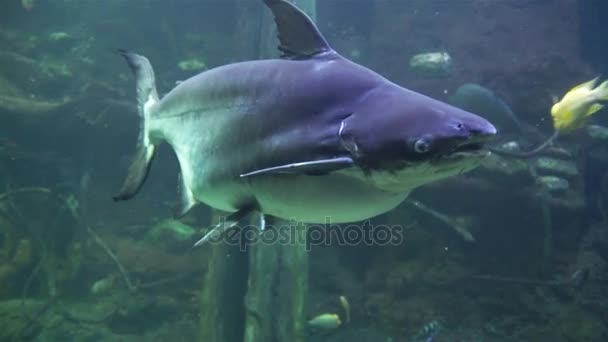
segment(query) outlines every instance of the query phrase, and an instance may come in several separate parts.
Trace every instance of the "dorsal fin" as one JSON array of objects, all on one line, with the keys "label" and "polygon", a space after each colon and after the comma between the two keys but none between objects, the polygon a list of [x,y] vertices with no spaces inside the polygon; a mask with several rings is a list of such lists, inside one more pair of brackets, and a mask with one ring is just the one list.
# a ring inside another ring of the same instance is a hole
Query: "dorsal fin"
[{"label": "dorsal fin", "polygon": [[321,53],[333,51],[314,23],[307,14],[286,0],[264,0],[265,4],[269,7],[273,14],[277,28],[280,43],[278,48],[282,53],[281,58],[292,59],[307,59]]},{"label": "dorsal fin", "polygon": [[583,89],[592,90],[595,86],[599,78],[599,76],[591,80],[578,85],[572,88],[569,92],[571,92],[579,89]]}]

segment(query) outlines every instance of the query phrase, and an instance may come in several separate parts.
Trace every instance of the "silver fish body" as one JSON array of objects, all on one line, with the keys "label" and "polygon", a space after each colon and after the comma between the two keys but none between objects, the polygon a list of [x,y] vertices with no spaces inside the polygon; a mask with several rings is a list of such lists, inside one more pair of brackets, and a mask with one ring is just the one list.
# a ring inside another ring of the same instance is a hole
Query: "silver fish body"
[{"label": "silver fish body", "polygon": [[391,210],[405,199],[410,191],[416,187],[467,171],[479,165],[485,153],[480,147],[497,132],[494,126],[481,117],[394,84],[380,75],[341,56],[330,47],[314,24],[301,10],[284,0],[263,0],[273,13],[277,24],[282,58],[236,63],[210,69],[180,83],[160,100],[157,94],[153,69],[146,57],[120,50],[135,75],[139,114],[141,118],[139,146],[122,189],[114,200],[125,200],[134,196],[144,183],[158,144],[166,142],[175,150],[181,168],[181,195],[180,216],[199,202],[230,213],[228,227],[252,211],[283,219],[314,223],[339,223],[363,220]]}]

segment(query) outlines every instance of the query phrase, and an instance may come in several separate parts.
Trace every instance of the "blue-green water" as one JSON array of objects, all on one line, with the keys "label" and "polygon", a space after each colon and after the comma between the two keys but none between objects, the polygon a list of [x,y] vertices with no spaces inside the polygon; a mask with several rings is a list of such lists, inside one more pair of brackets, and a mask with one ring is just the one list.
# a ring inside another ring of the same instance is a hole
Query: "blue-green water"
[{"label": "blue-green water", "polygon": [[[493,154],[473,171],[418,188],[397,208],[363,223],[309,227],[307,239],[261,241],[256,230],[230,231],[234,239],[193,249],[193,245],[222,215],[202,203],[180,220],[172,218],[178,202],[179,164],[171,147],[161,144],[144,187],[132,201],[114,202],[135,149],[139,128],[133,75],[115,50],[121,48],[146,55],[153,64],[160,97],[193,75],[231,62],[278,57],[272,19],[262,0],[90,1],[60,0],[4,0],[0,18],[0,341],[424,341],[608,341],[608,216],[608,113],[602,108],[577,130],[560,136],[550,148],[529,159]],[[606,74],[608,67],[608,30],[602,15],[608,8],[601,0],[454,0],[297,0],[297,4],[308,11],[331,46],[343,56],[372,69],[401,86],[483,115],[500,130],[492,146],[530,150],[553,134],[551,106],[574,86]],[[322,314],[327,320],[323,327],[308,322]]]}]

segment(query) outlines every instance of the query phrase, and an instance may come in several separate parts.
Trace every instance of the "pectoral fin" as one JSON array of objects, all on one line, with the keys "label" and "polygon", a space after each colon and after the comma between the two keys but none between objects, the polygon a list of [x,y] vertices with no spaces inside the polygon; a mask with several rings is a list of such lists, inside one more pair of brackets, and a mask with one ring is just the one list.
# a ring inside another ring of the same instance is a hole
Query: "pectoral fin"
[{"label": "pectoral fin", "polygon": [[341,169],[342,169],[354,166],[354,161],[349,157],[338,157],[336,158],[303,162],[301,162],[283,165],[257,170],[240,175],[241,178],[263,174],[294,174],[298,173],[315,175],[324,174]]},{"label": "pectoral fin", "polygon": [[597,112],[603,108],[603,105],[598,103],[594,104],[589,108],[589,109],[586,114],[587,117],[592,115]]}]

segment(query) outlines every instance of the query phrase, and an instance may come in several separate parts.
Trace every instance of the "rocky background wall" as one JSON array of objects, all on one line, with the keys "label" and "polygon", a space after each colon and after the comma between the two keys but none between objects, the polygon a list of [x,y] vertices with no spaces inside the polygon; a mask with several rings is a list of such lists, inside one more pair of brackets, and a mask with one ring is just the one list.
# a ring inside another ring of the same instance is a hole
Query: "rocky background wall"
[{"label": "rocky background wall", "polygon": [[[197,331],[201,284],[206,270],[207,251],[189,251],[192,242],[210,222],[209,211],[203,208],[181,222],[170,219],[175,202],[177,166],[169,148],[161,149],[145,189],[129,206],[111,204],[109,199],[122,180],[137,132],[132,78],[112,49],[122,47],[145,52],[155,65],[161,94],[176,82],[204,69],[249,58],[254,42],[238,40],[256,8],[251,2],[146,1],[128,2],[112,1],[103,6],[79,1],[6,0],[0,12],[0,176],[4,189],[0,195],[0,328],[0,340],[65,340],[70,339],[141,340],[194,339]],[[327,329],[310,326],[310,341],[511,341],[606,341],[608,239],[604,220],[589,217],[589,187],[597,198],[607,198],[606,163],[588,153],[593,146],[605,144],[607,134],[591,137],[585,130],[557,144],[568,153],[527,161],[497,159],[474,173],[415,191],[411,201],[372,222],[403,226],[405,239],[396,246],[313,246],[310,256],[309,318],[326,313],[338,313],[342,322]],[[507,103],[521,120],[549,135],[551,96],[562,96],[568,88],[608,71],[606,28],[601,16],[607,5],[600,0],[408,1],[319,0],[318,22],[335,49],[408,88],[446,101],[462,83],[474,82],[492,90]],[[427,52],[448,52],[452,59],[451,73],[439,77],[420,74],[408,66],[411,56]],[[539,184],[539,175],[568,180],[568,187],[549,194]],[[128,281],[88,227],[98,234],[126,271]],[[594,123],[606,123],[606,114],[598,114]]]}]

